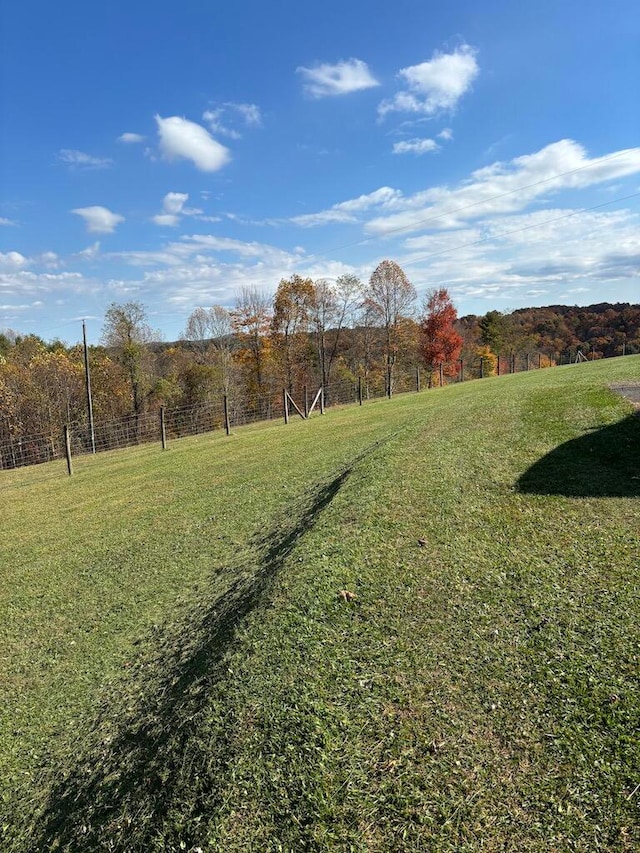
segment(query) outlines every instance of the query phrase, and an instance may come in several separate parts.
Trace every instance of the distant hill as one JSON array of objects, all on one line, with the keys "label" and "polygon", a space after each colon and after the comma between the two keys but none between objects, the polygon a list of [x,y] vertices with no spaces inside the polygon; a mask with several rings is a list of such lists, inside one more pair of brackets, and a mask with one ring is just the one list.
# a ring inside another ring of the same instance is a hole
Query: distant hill
[{"label": "distant hill", "polygon": [[640,353],[640,304],[602,302],[587,306],[554,305],[543,307],[533,307],[517,309],[508,314],[492,311],[483,316],[467,315],[459,320],[468,345],[475,342],[487,344],[503,351],[537,351],[556,357],[568,351],[579,349],[595,358]]}]

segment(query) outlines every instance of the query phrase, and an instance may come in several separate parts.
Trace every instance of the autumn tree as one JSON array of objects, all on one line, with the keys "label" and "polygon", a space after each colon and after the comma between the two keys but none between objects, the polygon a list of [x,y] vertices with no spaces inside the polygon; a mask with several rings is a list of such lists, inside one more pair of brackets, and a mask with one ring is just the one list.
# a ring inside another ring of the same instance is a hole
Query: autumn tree
[{"label": "autumn tree", "polygon": [[238,348],[235,355],[245,372],[247,388],[254,394],[263,395],[265,391],[270,354],[269,334],[271,323],[271,301],[268,295],[254,286],[243,286],[238,293],[235,309],[231,311],[231,324],[238,341]]},{"label": "autumn tree", "polygon": [[63,424],[81,419],[84,411],[83,369],[79,348],[68,350],[58,342],[48,346],[36,336],[28,336],[18,340],[0,363],[0,434],[3,440],[14,435],[47,434],[53,440],[61,435]]},{"label": "autumn tree", "polygon": [[151,385],[151,353],[148,347],[154,336],[151,328],[148,322],[144,306],[136,301],[123,304],[114,303],[107,309],[102,335],[103,344],[111,350],[125,373],[129,383],[134,414],[139,414],[144,410],[145,396]]},{"label": "autumn tree", "polygon": [[294,274],[290,279],[281,279],[274,297],[274,306],[271,329],[275,357],[280,368],[281,380],[291,393],[293,389],[294,375],[294,365],[300,375],[304,373],[309,361],[308,357],[309,343],[308,333],[310,317],[314,299],[314,286],[311,279]]},{"label": "autumn tree", "polygon": [[371,275],[366,294],[366,303],[384,331],[384,350],[387,378],[387,392],[391,394],[393,382],[393,366],[396,360],[399,346],[399,332],[403,319],[409,315],[416,297],[415,288],[399,265],[391,260],[383,260]]},{"label": "autumn tree", "polygon": [[450,375],[456,372],[457,368],[454,363],[458,360],[462,347],[463,339],[456,329],[457,311],[450,298],[448,291],[444,288],[429,290],[424,298],[422,317],[420,325],[420,354],[425,364],[432,374],[438,364],[442,364]]},{"label": "autumn tree", "polygon": [[497,357],[488,345],[484,345],[477,348],[476,353],[480,360],[481,364],[479,375],[485,377],[495,375],[497,370]]}]

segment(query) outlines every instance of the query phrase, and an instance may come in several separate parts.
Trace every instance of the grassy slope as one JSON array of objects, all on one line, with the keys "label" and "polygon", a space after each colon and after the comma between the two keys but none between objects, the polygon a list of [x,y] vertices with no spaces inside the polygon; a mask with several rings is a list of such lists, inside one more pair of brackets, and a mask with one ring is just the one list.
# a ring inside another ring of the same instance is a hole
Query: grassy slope
[{"label": "grassy slope", "polygon": [[[3,545],[1,669],[5,674],[0,760],[7,810],[5,848],[49,849],[54,838],[65,849],[376,850],[625,850],[637,844],[638,688],[638,515],[640,422],[603,385],[638,374],[638,358],[494,379],[327,413],[326,418],[175,443],[165,455],[151,449],[82,461],[74,478],[29,484],[34,472],[17,472],[6,479]],[[352,604],[336,597],[342,587],[358,593]],[[32,778],[43,762],[53,769]]]}]

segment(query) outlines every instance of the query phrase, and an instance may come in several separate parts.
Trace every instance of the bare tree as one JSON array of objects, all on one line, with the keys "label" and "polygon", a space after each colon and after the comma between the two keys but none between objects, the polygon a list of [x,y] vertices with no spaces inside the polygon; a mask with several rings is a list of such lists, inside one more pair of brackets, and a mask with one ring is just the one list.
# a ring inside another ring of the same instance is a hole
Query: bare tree
[{"label": "bare tree", "polygon": [[[362,284],[356,276],[347,274],[338,278],[333,286],[322,278],[314,284],[314,296],[311,314],[311,323],[315,335],[322,385],[326,388],[330,381],[332,367],[337,355],[342,331],[351,319],[352,314],[362,295]],[[332,334],[329,340],[327,333],[331,330]]]},{"label": "bare tree", "polygon": [[417,296],[415,288],[399,265],[391,260],[383,260],[371,275],[365,301],[384,330],[385,336],[385,356],[387,372],[387,394],[391,395],[393,383],[393,366],[396,359],[398,347],[398,332],[402,320],[411,314],[412,305]]},{"label": "bare tree", "polygon": [[215,305],[210,308],[197,307],[188,318],[184,334],[185,339],[193,343],[196,349],[197,356],[201,364],[213,367],[219,375],[219,381],[224,393],[229,393],[233,372],[232,368],[233,330],[231,313],[221,305]]}]

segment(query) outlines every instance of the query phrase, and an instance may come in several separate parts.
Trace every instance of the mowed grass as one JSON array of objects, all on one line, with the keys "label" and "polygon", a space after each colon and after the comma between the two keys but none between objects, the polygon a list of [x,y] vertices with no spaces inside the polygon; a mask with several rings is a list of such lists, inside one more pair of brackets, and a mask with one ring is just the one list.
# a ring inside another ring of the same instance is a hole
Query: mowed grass
[{"label": "mowed grass", "polygon": [[78,460],[73,479],[61,467],[2,473],[0,667],[1,679],[2,850],[259,851],[560,851],[635,850],[640,843],[640,629],[640,418],[606,386],[640,376],[640,356],[485,380],[338,410],[304,423],[275,424],[173,442],[165,453],[152,447]]}]

